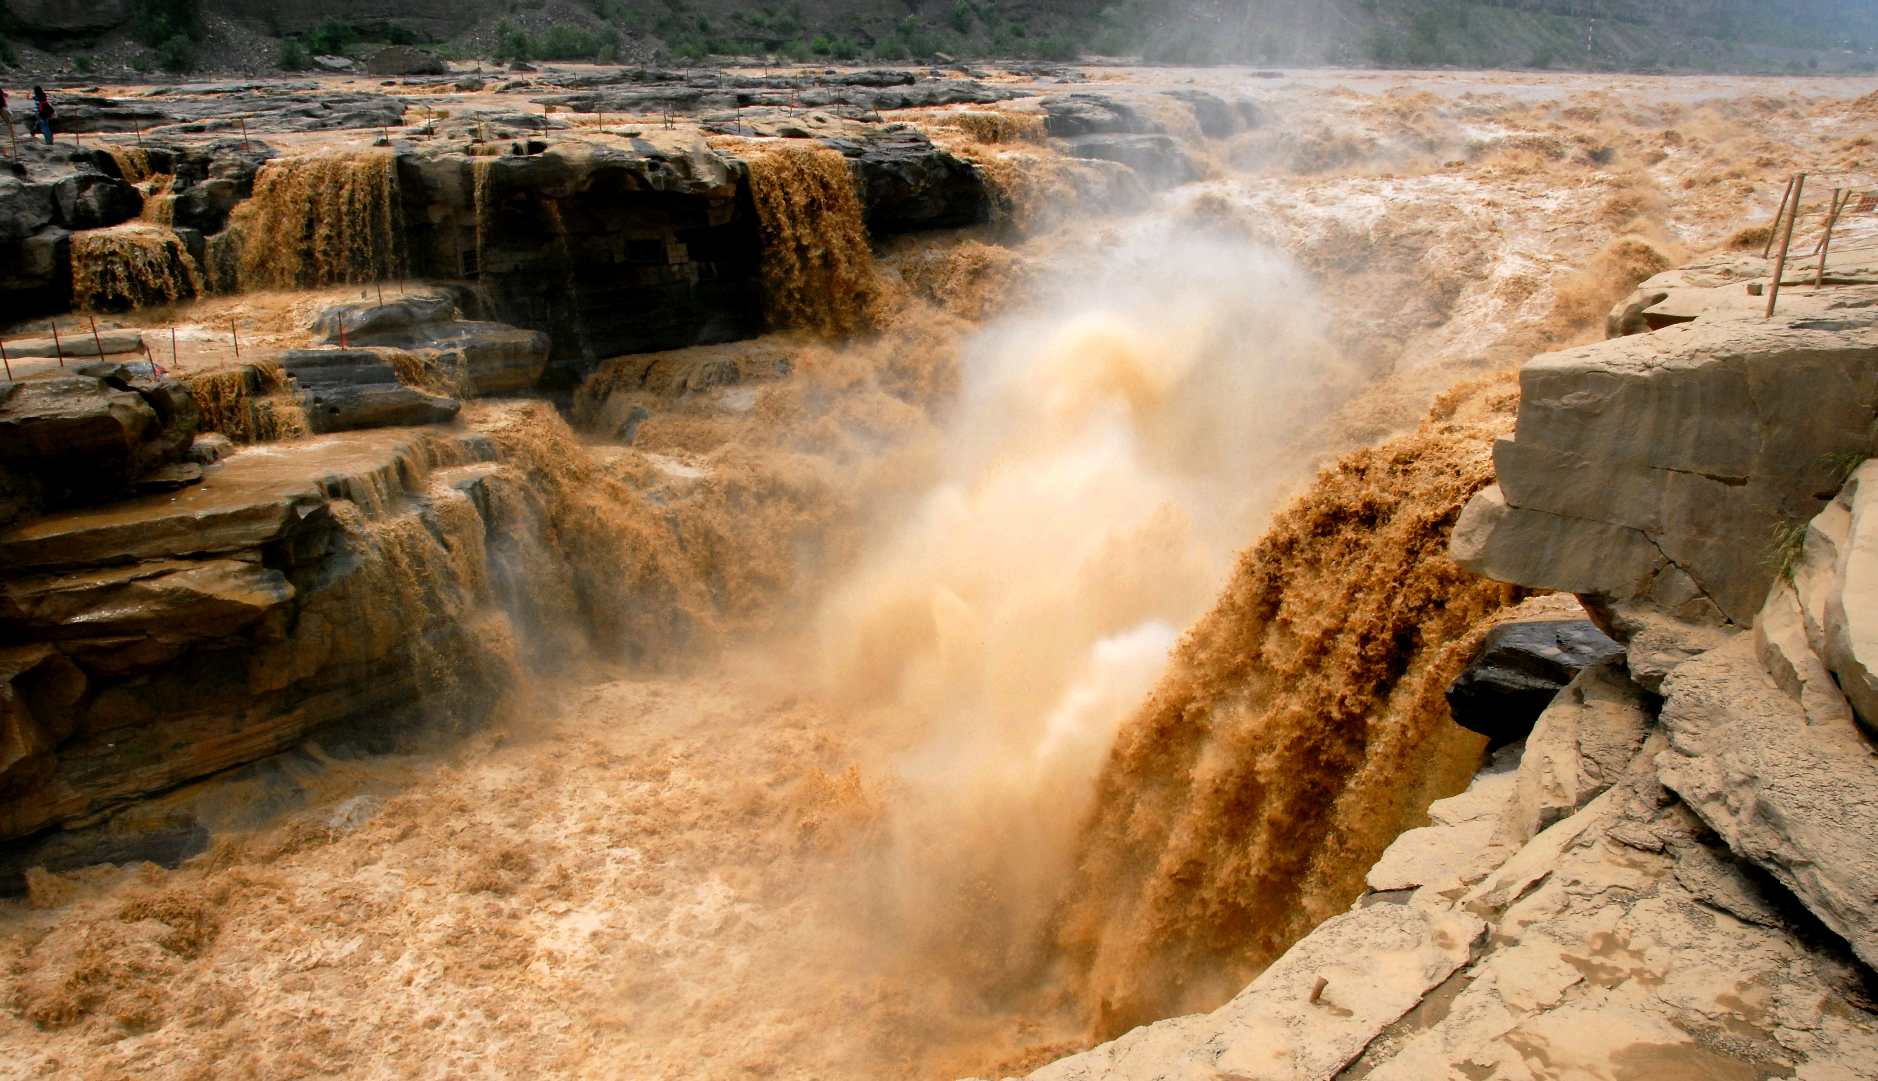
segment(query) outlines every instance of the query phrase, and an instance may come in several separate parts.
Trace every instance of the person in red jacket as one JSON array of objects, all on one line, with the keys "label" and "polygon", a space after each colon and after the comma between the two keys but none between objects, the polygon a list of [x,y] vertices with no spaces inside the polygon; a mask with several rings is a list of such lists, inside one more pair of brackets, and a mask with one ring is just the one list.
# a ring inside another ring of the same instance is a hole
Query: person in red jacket
[{"label": "person in red jacket", "polygon": [[30,124],[31,133],[43,136],[46,145],[53,145],[53,123],[55,112],[42,86],[33,86],[34,110]]}]

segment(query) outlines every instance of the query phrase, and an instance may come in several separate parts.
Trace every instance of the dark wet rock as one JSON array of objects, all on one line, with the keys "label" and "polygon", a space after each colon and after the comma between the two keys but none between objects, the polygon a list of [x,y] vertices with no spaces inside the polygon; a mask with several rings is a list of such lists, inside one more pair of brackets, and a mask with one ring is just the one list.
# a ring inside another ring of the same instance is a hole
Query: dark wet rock
[{"label": "dark wet rock", "polygon": [[1224,138],[1261,127],[1264,121],[1263,112],[1256,103],[1244,99],[1229,101],[1207,92],[1195,90],[1176,90],[1168,92],[1168,96],[1184,103],[1191,109],[1203,135],[1209,138]]},{"label": "dark wet rock", "polygon": [[130,98],[71,96],[60,99],[59,122],[62,130],[81,133],[103,132],[157,134],[172,131],[183,133],[239,133],[244,122],[250,134],[360,129],[402,125],[405,106],[402,100],[387,95],[346,91],[310,93],[270,92]]},{"label": "dark wet rock", "polygon": [[489,314],[503,322],[548,333],[554,354],[546,379],[551,385],[570,385],[603,357],[749,338],[761,329],[758,248],[753,211],[743,196],[744,166],[689,136],[649,131],[627,150],[604,149],[565,155],[553,146],[541,154],[478,159],[456,154],[400,154],[398,179],[406,203],[413,277],[476,280],[489,296]]},{"label": "dark wet rock", "polygon": [[125,367],[96,362],[84,368],[33,375],[0,387],[0,469],[25,479],[40,506],[63,506],[116,496],[142,477],[180,460],[197,430],[197,414],[193,397],[179,383],[133,378]]},{"label": "dark wet rock", "polygon": [[1183,146],[1172,137],[1164,134],[1088,134],[1060,140],[1059,145],[1063,153],[1071,157],[1107,161],[1125,165],[1132,169],[1151,187],[1168,187],[1193,182],[1201,177],[1201,171]]},{"label": "dark wet rock", "polygon": [[62,145],[35,151],[23,161],[0,161],[0,311],[16,319],[68,308],[71,294],[69,232],[111,226],[137,216],[143,206],[140,193],[124,181],[108,153]]},{"label": "dark wet rock", "polygon": [[443,75],[449,72],[448,63],[433,53],[409,46],[391,46],[375,53],[365,61],[365,70],[372,75],[395,76]]},{"label": "dark wet rock", "polygon": [[1492,750],[1523,739],[1556,695],[1584,668],[1621,657],[1624,650],[1587,620],[1549,620],[1503,624],[1489,632],[1480,652],[1446,692],[1451,714],[1458,725],[1490,737]]},{"label": "dark wet rock", "polygon": [[411,348],[418,346],[422,327],[455,319],[458,305],[452,295],[440,292],[425,292],[399,297],[386,303],[364,302],[342,304],[326,309],[315,320],[311,329],[322,344],[384,345]]},{"label": "dark wet rock", "polygon": [[1145,134],[1162,132],[1162,126],[1129,105],[1103,95],[1076,93],[1043,100],[1046,132],[1053,137],[1066,138],[1098,134]]},{"label": "dark wet rock", "polygon": [[870,232],[876,235],[978,224],[988,219],[990,204],[986,186],[972,165],[934,146],[924,135],[909,127],[895,125],[860,138],[826,140],[848,158],[860,185],[866,223]]},{"label": "dark wet rock", "polygon": [[368,349],[336,349],[328,350],[292,350],[281,355],[281,367],[298,385],[310,427],[318,434],[371,428],[442,423],[455,417],[461,405],[457,400],[403,385],[385,352]]}]

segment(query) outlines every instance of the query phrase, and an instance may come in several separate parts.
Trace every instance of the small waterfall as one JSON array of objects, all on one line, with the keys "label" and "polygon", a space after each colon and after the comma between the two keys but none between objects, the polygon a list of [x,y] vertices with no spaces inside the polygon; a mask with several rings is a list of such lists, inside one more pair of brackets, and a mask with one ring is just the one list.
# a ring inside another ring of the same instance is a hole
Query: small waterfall
[{"label": "small waterfall", "polygon": [[828,148],[764,147],[749,155],[750,187],[757,210],[763,242],[763,276],[767,319],[772,327],[810,330],[834,337],[866,328],[875,320],[872,310],[879,291],[856,184],[843,155]]},{"label": "small waterfall", "polygon": [[220,433],[241,444],[278,441],[304,436],[311,431],[300,398],[278,363],[262,361],[233,368],[187,375],[185,380],[198,406],[201,430]]},{"label": "small waterfall", "polygon": [[389,149],[325,153],[270,161],[257,174],[253,198],[237,209],[230,223],[242,231],[238,278],[243,289],[292,289],[381,280],[396,276],[404,264],[403,224],[394,154]]},{"label": "small waterfall", "polygon": [[1360,895],[1366,871],[1399,833],[1422,823],[1428,803],[1463,789],[1479,763],[1485,740],[1451,723],[1443,692],[1477,648],[1488,617],[1516,599],[1514,588],[1471,576],[1449,560],[1445,548],[1454,522],[1472,494],[1492,480],[1491,437],[1510,430],[1510,387],[1474,387],[1471,418],[1456,421],[1453,391],[1417,433],[1343,457],[1281,515],[1257,545],[1244,553],[1219,603],[1183,638],[1154,694],[1121,729],[1098,784],[1096,809],[1081,838],[1079,866],[1064,895],[1058,942],[1078,973],[1080,995],[1102,1039],[1157,1018],[1216,1008],[1297,939]]},{"label": "small waterfall", "polygon": [[72,265],[74,302],[83,309],[97,311],[116,311],[169,304],[196,297],[204,292],[203,278],[195,262],[174,232],[163,226],[133,223],[102,229],[79,232],[72,235]]}]

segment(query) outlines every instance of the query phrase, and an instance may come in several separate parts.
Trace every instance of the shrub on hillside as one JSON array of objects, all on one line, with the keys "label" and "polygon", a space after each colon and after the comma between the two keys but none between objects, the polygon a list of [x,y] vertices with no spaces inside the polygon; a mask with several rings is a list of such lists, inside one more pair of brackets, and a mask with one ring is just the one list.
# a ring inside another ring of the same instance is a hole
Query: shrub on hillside
[{"label": "shrub on hillside", "polygon": [[341,55],[354,39],[353,28],[335,19],[327,18],[320,23],[307,38],[307,46],[313,55]]},{"label": "shrub on hillside", "polygon": [[276,61],[281,69],[289,71],[301,71],[311,67],[311,54],[306,45],[297,39],[288,38],[282,40],[279,44]]},{"label": "shrub on hillside", "polygon": [[175,34],[157,46],[158,65],[164,70],[173,73],[184,73],[194,70],[196,66],[196,58],[194,42],[191,38],[182,34]]},{"label": "shrub on hillside", "polygon": [[189,45],[189,38],[200,30],[200,0],[131,0],[131,25],[133,36],[141,43],[159,50],[160,58],[167,70],[187,70],[167,68],[166,53],[172,41],[180,36],[191,53],[194,47]]},{"label": "shrub on hillside", "polygon": [[598,55],[603,46],[611,44],[610,39],[590,30],[567,24],[559,23],[549,27],[533,44],[531,50],[536,58],[550,60],[592,59]]}]

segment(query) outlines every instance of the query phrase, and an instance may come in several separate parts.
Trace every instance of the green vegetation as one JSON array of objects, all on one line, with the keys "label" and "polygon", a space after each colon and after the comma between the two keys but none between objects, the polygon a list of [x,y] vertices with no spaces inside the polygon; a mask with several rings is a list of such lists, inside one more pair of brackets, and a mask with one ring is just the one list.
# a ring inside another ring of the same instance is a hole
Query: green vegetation
[{"label": "green vegetation", "polygon": [[168,72],[181,73],[192,71],[197,67],[197,61],[193,39],[180,33],[171,36],[157,47],[157,60],[159,67]]},{"label": "green vegetation", "polygon": [[1766,561],[1781,580],[1792,581],[1804,557],[1804,545],[1809,526],[1808,521],[1788,520],[1777,523],[1772,530]]},{"label": "green vegetation", "polygon": [[297,39],[287,38],[280,42],[276,60],[278,67],[288,71],[303,71],[312,66],[312,54],[306,45]]},{"label": "green vegetation", "polygon": [[590,30],[565,23],[553,25],[540,35],[532,35],[504,19],[496,26],[497,40],[493,58],[504,61],[554,60],[597,60],[608,62],[618,58],[618,43],[611,33]]},{"label": "green vegetation", "polygon": [[356,31],[352,26],[331,18],[326,18],[306,37],[306,46],[311,55],[325,55],[332,56],[343,55],[346,48],[352,44],[356,37]]},{"label": "green vegetation", "polygon": [[[190,39],[201,30],[200,0],[133,0],[130,6],[132,34],[140,43],[158,49],[160,61],[167,70],[188,70],[169,66],[168,61],[175,50],[194,52]],[[179,38],[183,41],[180,47],[171,45]]]}]

